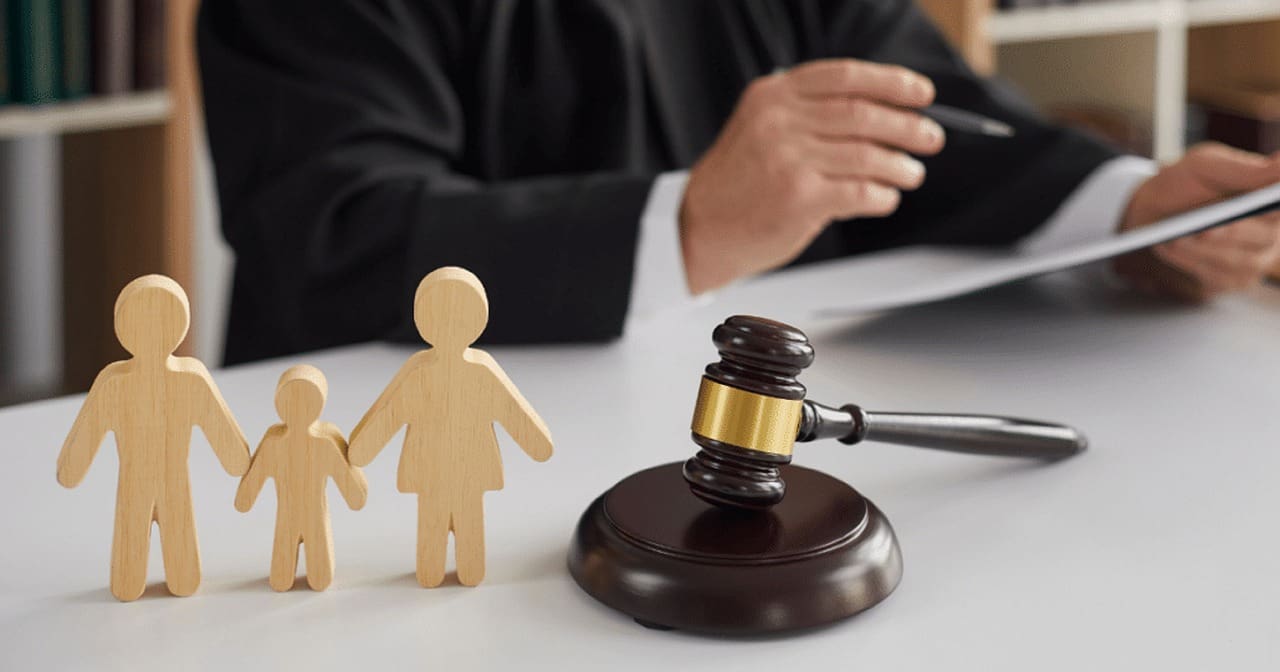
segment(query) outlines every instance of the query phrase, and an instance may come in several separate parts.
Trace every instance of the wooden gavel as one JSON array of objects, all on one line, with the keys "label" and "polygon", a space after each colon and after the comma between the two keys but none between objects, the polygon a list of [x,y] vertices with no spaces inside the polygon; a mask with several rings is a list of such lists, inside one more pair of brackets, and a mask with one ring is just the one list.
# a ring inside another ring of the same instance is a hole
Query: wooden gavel
[{"label": "wooden gavel", "polygon": [[793,444],[832,437],[848,445],[866,440],[976,454],[1055,460],[1079,454],[1088,444],[1081,432],[1063,425],[994,416],[871,412],[850,403],[836,409],[805,399],[806,390],[796,376],[813,362],[814,353],[806,335],[795,327],[758,317],[734,316],[717,326],[712,336],[722,359],[705,367],[690,431],[700,451],[685,463],[682,474],[695,495],[714,504],[733,508],[764,509],[781,502],[787,489],[779,467],[791,463]]}]

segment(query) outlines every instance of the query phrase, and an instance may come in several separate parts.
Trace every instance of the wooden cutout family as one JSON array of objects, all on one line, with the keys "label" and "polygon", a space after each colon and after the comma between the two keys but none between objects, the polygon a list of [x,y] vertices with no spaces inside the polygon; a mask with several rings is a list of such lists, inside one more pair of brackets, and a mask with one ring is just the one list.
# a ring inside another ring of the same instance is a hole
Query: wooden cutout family
[{"label": "wooden cutout family", "polygon": [[226,472],[241,479],[234,503],[239,511],[249,511],[268,477],[275,481],[278,508],[268,584],[278,592],[291,589],[295,581],[300,546],[306,550],[306,581],[313,590],[326,590],[334,576],[334,552],[325,486],[331,478],[352,510],[364,507],[368,487],[362,471],[402,427],[407,427],[397,474],[398,490],[418,496],[417,580],[425,587],[439,586],[444,579],[448,536],[454,534],[456,574],[461,584],[475,587],[485,576],[483,495],[503,487],[503,471],[494,424],[499,422],[520,447],[537,462],[549,459],[554,448],[546,425],[488,353],[471,347],[488,324],[488,303],[482,283],[466,269],[447,267],[432,272],[421,281],[414,298],[414,323],[429,348],[411,355],[351,433],[350,447],[337,426],[320,420],[329,388],[323,373],[311,366],[294,366],[283,373],[277,386],[274,405],[282,422],[268,429],[254,453],[204,365],[194,358],[173,356],[189,329],[190,309],[185,292],[173,279],[158,275],[143,276],[126,285],[116,302],[114,318],[117,337],[132,357],[106,366],[95,380],[63,446],[56,465],[58,482],[69,489],[81,483],[108,431],[114,434],[120,460],[110,577],[110,592],[122,602],[137,599],[145,591],[152,525],[158,526],[167,587],[173,595],[188,596],[196,591],[202,578],[187,466],[192,429],[199,426]]}]

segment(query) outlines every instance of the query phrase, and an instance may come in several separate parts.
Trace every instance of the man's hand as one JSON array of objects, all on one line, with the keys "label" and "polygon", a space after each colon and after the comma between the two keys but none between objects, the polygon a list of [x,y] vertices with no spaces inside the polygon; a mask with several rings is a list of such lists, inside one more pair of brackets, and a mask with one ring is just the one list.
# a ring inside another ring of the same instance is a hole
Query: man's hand
[{"label": "man's hand", "polygon": [[695,294],[720,287],[738,278],[778,267],[797,257],[832,220],[890,214],[898,207],[901,191],[918,188],[925,178],[923,165],[909,154],[930,155],[942,149],[946,137],[938,124],[909,110],[931,104],[935,90],[928,78],[901,67],[842,59],[813,62],[752,81],[717,139],[691,171],[680,213],[680,233],[688,287]]},{"label": "man's hand", "polygon": [[[1204,301],[1222,292],[1250,287],[1258,283],[1280,258],[1280,212],[1240,221],[1119,258],[1114,265],[1116,272],[1139,289],[1189,301]],[[1178,162],[1164,168],[1135,191],[1121,226],[1121,230],[1136,228],[1203,205],[1280,181],[1280,154],[1270,158],[1212,143],[1195,146]]]}]

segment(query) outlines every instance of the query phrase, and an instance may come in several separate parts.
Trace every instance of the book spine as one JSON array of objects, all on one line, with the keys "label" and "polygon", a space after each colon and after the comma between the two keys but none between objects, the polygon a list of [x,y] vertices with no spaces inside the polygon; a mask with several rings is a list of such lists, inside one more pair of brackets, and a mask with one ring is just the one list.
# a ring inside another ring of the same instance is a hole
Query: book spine
[{"label": "book spine", "polygon": [[61,94],[62,98],[76,98],[86,96],[91,91],[90,72],[90,9],[89,0],[61,0],[61,45],[62,61]]},{"label": "book spine", "polygon": [[133,67],[133,29],[132,0],[93,0],[91,61],[92,65],[92,89],[94,93],[107,95],[123,93],[132,89]]},{"label": "book spine", "polygon": [[13,42],[13,36],[9,29],[9,0],[0,0],[0,104],[7,103],[13,99],[12,81],[11,77],[12,61],[11,53]]},{"label": "book spine", "polygon": [[14,99],[20,102],[33,103],[48,102],[57,99],[60,79],[60,31],[58,27],[58,11],[57,0],[10,0],[11,9],[9,25],[14,51],[12,62],[12,83]]},{"label": "book spine", "polygon": [[165,84],[165,0],[134,0],[134,28],[135,32],[134,71],[134,89],[145,90],[162,88]]}]

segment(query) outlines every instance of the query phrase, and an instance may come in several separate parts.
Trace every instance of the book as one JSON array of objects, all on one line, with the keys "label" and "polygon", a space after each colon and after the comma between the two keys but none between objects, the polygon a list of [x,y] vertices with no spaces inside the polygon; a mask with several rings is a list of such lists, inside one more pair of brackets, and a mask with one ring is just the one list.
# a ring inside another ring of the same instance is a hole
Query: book
[{"label": "book", "polygon": [[148,90],[162,88],[165,83],[165,25],[166,13],[164,0],[134,0],[134,88],[138,90]]},{"label": "book", "polygon": [[57,99],[60,86],[60,46],[59,13],[58,0],[8,0],[8,24],[11,49],[11,77],[12,97],[16,102],[35,103],[49,102]]},{"label": "book", "polygon": [[13,40],[8,29],[9,0],[0,0],[0,105],[12,100],[12,90],[10,73],[11,65],[10,50]]},{"label": "book", "polygon": [[123,93],[132,89],[133,71],[133,13],[132,0],[93,0],[91,17],[92,35],[91,45],[92,83],[92,93],[106,95]]},{"label": "book", "polygon": [[61,71],[60,94],[65,99],[82,97],[91,92],[90,59],[90,0],[61,0]]}]

